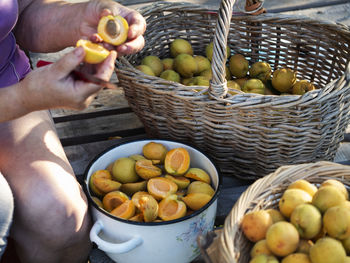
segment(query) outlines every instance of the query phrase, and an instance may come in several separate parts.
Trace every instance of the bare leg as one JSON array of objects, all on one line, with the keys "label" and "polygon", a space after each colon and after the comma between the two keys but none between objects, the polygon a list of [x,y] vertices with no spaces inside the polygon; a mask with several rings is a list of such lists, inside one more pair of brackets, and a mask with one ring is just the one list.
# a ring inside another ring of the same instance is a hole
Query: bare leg
[{"label": "bare leg", "polygon": [[10,185],[15,199],[15,207],[14,220],[11,231],[11,236],[15,240],[17,251],[22,262],[48,263],[79,262],[86,262],[91,246],[88,235],[91,223],[86,198],[74,175],[71,167],[64,153],[63,149],[55,132],[54,126],[47,112],[35,112],[13,121],[6,123],[0,123],[0,169]]}]

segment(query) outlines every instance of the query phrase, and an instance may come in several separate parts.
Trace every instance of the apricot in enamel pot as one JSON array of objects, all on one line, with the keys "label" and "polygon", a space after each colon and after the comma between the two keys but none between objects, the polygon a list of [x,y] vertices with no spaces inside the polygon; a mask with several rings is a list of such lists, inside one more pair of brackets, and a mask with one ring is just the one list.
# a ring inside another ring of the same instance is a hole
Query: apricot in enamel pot
[{"label": "apricot in enamel pot", "polygon": [[147,187],[147,181],[139,181],[141,182],[130,183],[122,184],[121,188],[120,189],[121,191],[130,196],[131,196],[135,193],[139,191],[145,191]]},{"label": "apricot in enamel pot", "polygon": [[121,188],[121,183],[118,182],[114,180],[102,178],[94,178],[93,182],[97,189],[99,190],[105,194],[109,192],[119,190],[120,186]]},{"label": "apricot in enamel pot", "polygon": [[90,178],[89,183],[90,188],[94,194],[98,196],[102,196],[104,193],[96,187],[94,183],[93,183],[96,178],[112,179],[112,177],[111,173],[107,170],[97,170],[92,174]]},{"label": "apricot in enamel pot", "polygon": [[105,48],[101,45],[84,39],[81,39],[77,41],[76,46],[78,47],[80,46],[84,48],[85,52],[84,62],[91,64],[96,64],[100,63],[105,60],[108,56],[110,52],[110,51]]},{"label": "apricot in enamel pot", "polygon": [[98,197],[92,196],[92,200],[100,207],[103,208],[103,203],[102,202]]},{"label": "apricot in enamel pot", "polygon": [[166,154],[168,151],[166,147],[163,144],[154,142],[150,142],[143,146],[143,154],[147,159],[152,160],[154,164],[156,160],[159,160],[159,164],[162,164],[164,161]]},{"label": "apricot in enamel pot", "polygon": [[135,168],[135,160],[125,157],[123,157],[118,159],[114,162],[112,170],[112,174],[115,180],[122,183],[128,183],[137,182],[140,178],[137,174]]},{"label": "apricot in enamel pot", "polygon": [[170,175],[165,175],[164,177],[171,180],[172,181],[177,184],[179,189],[183,189],[187,188],[190,183],[190,180],[187,178],[183,176],[179,176],[175,177]]},{"label": "apricot in enamel pot", "polygon": [[129,28],[128,22],[121,16],[117,15],[118,16],[109,15],[101,18],[99,21],[97,29],[98,33],[105,42],[113,45],[116,46],[123,44],[127,39],[128,32]]},{"label": "apricot in enamel pot", "polygon": [[128,219],[134,216],[135,212],[135,207],[132,201],[130,200],[126,200],[125,202],[113,209],[110,213],[115,216],[120,218],[127,219]]},{"label": "apricot in enamel pot", "polygon": [[143,222],[143,215],[142,213],[138,213],[136,214],[132,217],[131,217],[127,220],[138,222]]},{"label": "apricot in enamel pot", "polygon": [[140,191],[141,192],[137,192],[133,195],[131,200],[132,200],[134,204],[137,209],[143,216],[143,220],[146,222],[151,222],[155,220],[158,216],[158,210],[159,208],[158,203],[153,196],[146,192]]},{"label": "apricot in enamel pot", "polygon": [[155,199],[160,200],[164,198],[177,192],[178,188],[177,184],[172,181],[171,180],[164,177],[155,177],[157,178],[153,178],[148,181],[147,186],[148,191]]},{"label": "apricot in enamel pot", "polygon": [[189,194],[188,194],[184,197],[182,199],[188,207],[192,210],[196,211],[203,207],[205,205],[210,201],[212,197],[210,195],[202,193],[191,193]]},{"label": "apricot in enamel pot", "polygon": [[174,148],[169,151],[166,155],[164,163],[164,167],[167,173],[171,175],[179,176],[185,174],[189,168],[190,164],[190,156],[188,152],[185,148]]},{"label": "apricot in enamel pot", "polygon": [[124,193],[120,191],[115,191],[107,193],[105,196],[104,196],[102,201],[104,209],[108,211],[109,212],[123,203],[128,200],[129,200],[129,197]]},{"label": "apricot in enamel pot", "polygon": [[145,157],[139,154],[135,154],[128,157],[136,161],[143,159],[145,159]]},{"label": "apricot in enamel pot", "polygon": [[211,182],[210,177],[207,172],[202,169],[198,168],[190,168],[184,176],[188,178],[189,178],[200,181],[207,183],[208,184],[212,183]]},{"label": "apricot in enamel pot", "polygon": [[167,221],[177,219],[182,217],[186,215],[187,208],[185,203],[181,201],[179,201],[177,195],[175,194],[167,197],[162,200],[159,204],[159,216],[162,220]]},{"label": "apricot in enamel pot", "polygon": [[135,167],[136,173],[142,178],[146,180],[151,178],[159,176],[162,174],[162,170],[158,167],[154,165],[153,165],[152,161],[147,159],[141,159],[136,162]]},{"label": "apricot in enamel pot", "polygon": [[207,194],[211,196],[213,196],[215,192],[215,191],[209,184],[199,181],[193,181],[189,186],[187,190],[187,192],[188,194],[193,193],[202,193]]}]

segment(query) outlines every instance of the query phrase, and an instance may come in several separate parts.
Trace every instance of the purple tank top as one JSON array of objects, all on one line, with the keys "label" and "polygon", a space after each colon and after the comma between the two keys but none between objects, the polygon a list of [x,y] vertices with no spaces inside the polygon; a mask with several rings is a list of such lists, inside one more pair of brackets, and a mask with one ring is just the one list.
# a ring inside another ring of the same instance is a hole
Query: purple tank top
[{"label": "purple tank top", "polygon": [[17,21],[18,17],[18,5],[17,0],[0,0],[0,88],[8,86],[18,82],[30,71],[30,65],[29,60],[25,54],[18,46],[16,43],[16,40],[12,31]]}]

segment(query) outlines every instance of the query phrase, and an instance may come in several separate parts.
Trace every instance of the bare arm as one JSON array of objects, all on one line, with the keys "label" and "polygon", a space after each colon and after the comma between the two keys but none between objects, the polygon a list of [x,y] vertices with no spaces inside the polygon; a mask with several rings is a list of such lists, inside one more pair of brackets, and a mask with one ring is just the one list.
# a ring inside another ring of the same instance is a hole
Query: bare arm
[{"label": "bare arm", "polygon": [[19,19],[15,31],[17,41],[22,48],[35,52],[55,52],[63,49],[69,46],[74,46],[76,42],[80,37],[79,26],[81,23],[79,20],[82,16],[83,5],[87,3],[81,3],[73,4],[58,0],[19,0]]}]

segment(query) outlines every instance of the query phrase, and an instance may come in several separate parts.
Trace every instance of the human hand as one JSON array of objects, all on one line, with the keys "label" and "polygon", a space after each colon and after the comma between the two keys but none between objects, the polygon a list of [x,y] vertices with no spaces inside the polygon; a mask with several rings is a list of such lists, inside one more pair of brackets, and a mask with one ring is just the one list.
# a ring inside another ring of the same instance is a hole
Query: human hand
[{"label": "human hand", "polygon": [[141,50],[144,46],[145,42],[143,36],[146,29],[146,24],[145,20],[141,14],[134,10],[126,7],[114,1],[110,0],[93,0],[88,2],[83,12],[81,24],[80,29],[81,38],[85,37],[90,39],[95,42],[102,42],[102,40],[97,34],[97,26],[99,21],[102,16],[111,15],[119,15],[125,18],[129,25],[128,38],[126,42],[116,47],[114,47],[108,44],[104,43],[108,49],[116,49],[118,58],[119,56],[136,53]]},{"label": "human hand", "polygon": [[[96,95],[102,88],[102,86],[74,79],[71,73],[83,60],[85,53],[83,47],[79,47],[68,53],[55,63],[34,70],[27,75],[20,83],[21,100],[28,111],[58,108],[67,108],[81,110],[87,107],[92,101]],[[116,52],[111,50],[110,54],[102,63],[94,65],[87,65],[89,72],[93,66],[94,76],[105,81],[109,81],[114,70],[114,64],[116,57]]]}]

